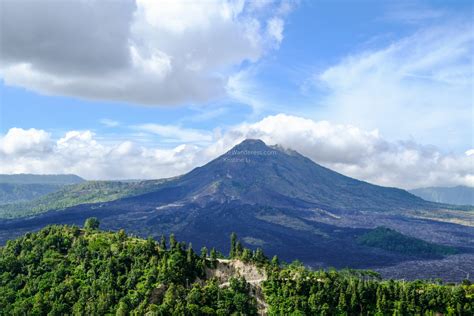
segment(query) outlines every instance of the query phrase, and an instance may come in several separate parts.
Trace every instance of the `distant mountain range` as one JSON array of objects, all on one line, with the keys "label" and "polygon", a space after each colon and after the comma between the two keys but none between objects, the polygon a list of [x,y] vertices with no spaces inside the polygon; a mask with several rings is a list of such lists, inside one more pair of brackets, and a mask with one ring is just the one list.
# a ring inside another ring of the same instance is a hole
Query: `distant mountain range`
[{"label": "distant mountain range", "polygon": [[[55,186],[57,185],[38,185],[42,188],[51,188],[50,192],[44,192],[46,193],[29,200],[17,200],[6,204],[0,205],[0,218],[14,218],[34,215],[48,211],[63,209],[69,207],[86,203],[95,203],[112,201],[120,198],[133,196],[153,191],[160,184],[167,180],[130,181],[125,182],[119,181],[89,181],[73,185]],[[28,185],[12,185],[15,186],[39,186],[37,185]],[[30,194],[36,191],[30,190]],[[0,185],[1,190],[2,184]]]},{"label": "distant mountain range", "polygon": [[409,192],[426,200],[435,202],[452,204],[459,205],[474,205],[474,187],[460,186],[454,187],[432,187],[422,188],[411,190]]},{"label": "distant mountain range", "polygon": [[59,185],[76,184],[81,183],[87,181],[77,175],[69,174],[46,175],[34,174],[0,174],[0,183],[21,184],[44,184]]},{"label": "distant mountain range", "polygon": [[24,174],[0,174],[0,204],[14,203],[30,201],[50,193],[57,191],[63,186],[85,182],[85,180],[75,175],[46,175]]},{"label": "distant mountain range", "polygon": [[[474,213],[469,209],[426,201],[404,190],[374,185],[348,177],[321,166],[296,152],[277,146],[268,146],[260,140],[246,140],[215,160],[180,177],[152,183],[136,182],[137,190],[126,189],[99,202],[89,198],[81,200],[80,195],[70,207],[58,208],[32,217],[0,220],[0,242],[29,231],[36,230],[49,224],[82,224],[86,218],[94,216],[101,220],[101,227],[113,230],[124,229],[139,236],[151,236],[157,239],[163,234],[174,233],[179,239],[191,241],[196,248],[206,245],[215,247],[224,252],[228,251],[228,235],[235,231],[247,247],[262,247],[268,255],[277,254],[285,260],[298,259],[314,267],[328,266],[361,268],[386,267],[413,260],[437,260],[448,254],[469,255],[474,251]],[[402,251],[408,243],[418,245],[410,252]],[[386,242],[395,244],[388,247],[384,246]],[[452,268],[446,273],[457,273]],[[54,200],[64,198],[59,195]]]}]

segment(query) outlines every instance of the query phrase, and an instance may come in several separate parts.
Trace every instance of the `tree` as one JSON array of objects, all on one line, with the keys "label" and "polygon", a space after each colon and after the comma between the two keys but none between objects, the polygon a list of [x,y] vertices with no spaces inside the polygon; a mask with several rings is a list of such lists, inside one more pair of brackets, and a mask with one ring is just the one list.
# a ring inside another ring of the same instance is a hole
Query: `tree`
[{"label": "tree", "polygon": [[170,234],[169,239],[170,249],[175,249],[175,248],[177,244],[177,242],[175,238],[175,236],[172,232],[172,234]]},{"label": "tree", "polygon": [[95,217],[90,217],[92,218],[87,218],[84,224],[84,228],[88,230],[95,230],[99,229],[100,224],[99,220]]},{"label": "tree", "polygon": [[236,255],[236,251],[237,237],[235,233],[233,232],[232,232],[230,237],[231,241],[230,251],[229,256],[230,258],[234,258]]},{"label": "tree", "polygon": [[249,262],[252,258],[252,253],[250,249],[246,248],[245,247],[242,253],[241,259],[245,262]]},{"label": "tree", "polygon": [[337,311],[339,315],[347,315],[347,303],[345,294],[342,290],[339,295],[339,298],[337,307]]},{"label": "tree", "polygon": [[166,250],[167,248],[166,243],[166,239],[164,235],[162,235],[160,241],[160,249],[162,250]]},{"label": "tree", "polygon": [[210,259],[213,261],[217,260],[217,253],[214,247],[212,249],[211,247],[210,255]]},{"label": "tree", "polygon": [[261,248],[257,248],[256,252],[255,250],[254,258],[253,258],[255,262],[260,263],[264,263],[266,260],[266,258]]},{"label": "tree", "polygon": [[200,255],[202,259],[206,259],[208,255],[208,251],[207,247],[202,247],[200,253]]},{"label": "tree", "polygon": [[[186,249],[183,242],[177,243],[173,249],[162,250],[152,238],[146,239],[126,237],[122,241],[118,233],[91,230],[77,234],[77,228],[66,226],[49,226],[38,232],[10,241],[0,249],[0,297],[1,315],[57,314],[116,315],[242,315],[257,315],[256,301],[252,293],[255,289],[242,278],[229,277],[229,287],[221,287],[216,279],[206,277],[214,265],[204,266],[222,254],[212,248],[209,261],[206,247],[202,252],[202,258],[198,258],[190,246]],[[424,281],[407,282],[381,280],[364,271],[308,270],[301,263],[295,262],[289,265],[275,266],[277,258],[268,261],[260,248],[250,260],[264,271],[268,280],[261,285],[270,315],[433,315],[474,315],[472,300],[473,284],[440,284]],[[242,249],[241,260],[251,255],[250,249]]]},{"label": "tree", "polygon": [[192,263],[194,258],[194,254],[192,246],[192,243],[189,243],[188,247],[186,253],[187,251],[187,255],[186,258],[188,259],[186,259],[188,263]]},{"label": "tree", "polygon": [[243,247],[241,243],[239,242],[241,241],[237,241],[235,249],[235,255],[237,258],[241,256],[243,251]]},{"label": "tree", "polygon": [[146,241],[146,246],[147,254],[153,254],[155,250],[156,244],[155,240],[150,236],[149,236]]},{"label": "tree", "polygon": [[123,242],[124,241],[127,239],[127,234],[126,234],[124,229],[120,229],[118,233],[118,239]]},{"label": "tree", "polygon": [[122,301],[120,301],[118,305],[117,311],[116,312],[116,316],[124,316],[128,315],[129,311],[128,307],[126,303]]},{"label": "tree", "polygon": [[280,263],[277,255],[274,255],[272,259],[271,264],[275,267],[279,267]]}]

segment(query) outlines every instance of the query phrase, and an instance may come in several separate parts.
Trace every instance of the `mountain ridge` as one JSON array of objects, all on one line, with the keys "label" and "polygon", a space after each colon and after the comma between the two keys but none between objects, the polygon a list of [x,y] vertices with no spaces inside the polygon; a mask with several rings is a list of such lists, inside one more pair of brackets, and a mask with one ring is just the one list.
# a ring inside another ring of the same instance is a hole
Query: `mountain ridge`
[{"label": "mountain ridge", "polygon": [[474,187],[471,187],[459,185],[454,187],[428,187],[409,190],[409,192],[422,198],[429,201],[440,203],[447,203],[457,205],[469,205],[474,206]]},{"label": "mountain ridge", "polygon": [[70,174],[52,175],[24,174],[0,174],[0,205],[11,203],[27,202],[57,191],[63,187],[68,185],[72,185],[85,182],[85,180],[75,175]]},{"label": "mountain ridge", "polygon": [[[447,217],[452,216],[446,205],[425,201],[401,189],[381,187],[347,177],[317,164],[296,152],[273,146],[266,146],[262,141],[245,141],[203,166],[196,168],[188,173],[160,184],[150,192],[109,202],[77,205],[60,211],[49,212],[28,218],[12,220],[0,220],[0,241],[15,234],[38,229],[49,224],[77,224],[94,215],[100,219],[104,228],[114,230],[124,229],[140,236],[151,236],[157,239],[163,234],[173,233],[181,239],[191,241],[195,247],[206,245],[210,239],[218,250],[225,251],[228,245],[225,237],[235,230],[247,246],[262,246],[268,254],[279,254],[285,260],[299,259],[314,267],[336,266],[341,267],[370,268],[374,266],[389,266],[424,257],[394,253],[386,250],[357,244],[356,238],[379,226],[386,226],[408,236],[459,249],[461,254],[473,252],[474,231],[470,227],[445,222]],[[457,212],[457,216],[467,223],[472,220],[472,212]]]},{"label": "mountain ridge", "polygon": [[[258,190],[262,191],[267,188],[273,191],[286,194],[290,192],[292,197],[304,200],[305,198],[314,203],[324,202],[332,208],[337,198],[333,192],[335,185],[339,190],[337,196],[354,194],[347,190],[358,190],[357,194],[367,198],[367,193],[363,190],[391,190],[392,199],[402,199],[423,207],[442,207],[425,201],[401,189],[377,186],[366,182],[348,177],[317,164],[295,151],[289,151],[277,146],[269,147],[262,140],[246,140],[234,147],[223,155],[213,160],[204,166],[195,169],[180,177],[176,181],[192,184],[196,182],[196,178],[203,177],[207,181],[216,179],[225,184],[229,191],[229,179],[238,179],[240,183],[250,186],[258,185]],[[382,206],[394,208],[392,204],[379,205],[381,201],[377,201],[371,208],[382,211]],[[346,207],[339,205],[342,209],[350,209],[356,207],[371,209],[363,203],[356,206],[352,205]],[[326,196],[321,202],[314,196],[325,192]],[[271,185],[271,180],[279,181],[280,188]],[[315,187],[320,191],[312,193],[307,192]],[[389,197],[387,193],[383,192],[385,197]],[[354,198],[360,202],[361,198]],[[295,191],[303,192],[303,195]]]},{"label": "mountain ridge", "polygon": [[77,175],[71,174],[31,174],[21,173],[19,174],[0,174],[0,183],[23,184],[59,184],[63,185],[68,184],[75,184],[87,181]]}]

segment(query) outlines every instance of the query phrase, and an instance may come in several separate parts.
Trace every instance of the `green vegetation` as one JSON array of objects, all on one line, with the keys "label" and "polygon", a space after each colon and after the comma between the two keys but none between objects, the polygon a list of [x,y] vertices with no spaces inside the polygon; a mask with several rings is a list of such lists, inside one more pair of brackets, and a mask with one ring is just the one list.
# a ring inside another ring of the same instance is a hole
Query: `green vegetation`
[{"label": "green vegetation", "polygon": [[357,241],[361,244],[371,247],[374,247],[409,255],[438,255],[438,256],[454,254],[456,253],[456,249],[452,247],[440,245],[428,242],[415,238],[404,235],[396,231],[386,227],[378,227],[359,237]]},{"label": "green vegetation", "polygon": [[28,216],[37,214],[51,210],[58,210],[86,203],[98,203],[111,201],[116,199],[138,195],[153,191],[160,184],[164,183],[167,180],[151,180],[147,181],[131,182],[107,181],[90,181],[74,185],[65,186],[58,191],[42,196],[32,201],[12,204],[0,205],[0,218],[14,218]]},{"label": "green vegetation", "polygon": [[0,251],[0,315],[62,315],[66,314],[85,315],[126,315],[130,314],[141,315],[148,313],[152,315],[251,315],[256,314],[255,300],[249,295],[249,285],[242,279],[232,277],[228,287],[223,288],[213,279],[207,280],[203,278],[207,264],[212,264],[209,260],[195,254],[191,247],[177,241],[171,235],[168,250],[165,242],[160,245],[152,239],[145,240],[127,236],[123,230],[116,233],[96,231],[96,220],[90,220],[87,225],[94,223],[93,227],[82,230],[77,227],[63,226],[50,226],[36,233],[28,233],[24,237],[9,242]]},{"label": "green vegetation", "polygon": [[30,201],[40,197],[58,190],[62,187],[61,185],[51,184],[26,184],[4,183],[0,183],[0,204],[14,203]]},{"label": "green vegetation", "polygon": [[360,271],[312,271],[305,269],[300,263],[294,263],[284,268],[275,267],[269,274],[268,280],[264,284],[264,292],[269,308],[269,315],[431,315],[438,315],[442,313],[446,315],[474,315],[474,286],[469,284],[454,286],[449,286],[418,281],[414,282],[391,281],[380,281],[375,273]]},{"label": "green vegetation", "polygon": [[96,217],[92,217],[87,219],[84,224],[84,229],[89,230],[95,230],[99,229],[100,222],[99,221]]},{"label": "green vegetation", "polygon": [[0,315],[61,315],[65,314],[88,315],[257,315],[257,304],[255,286],[263,289],[262,298],[267,302],[269,315],[434,315],[439,312],[448,315],[473,315],[474,286],[467,282],[462,285],[444,285],[426,282],[381,281],[376,273],[368,271],[310,271],[297,262],[281,266],[276,256],[270,262],[260,249],[253,251],[242,246],[234,233],[231,237],[231,258],[265,270],[266,280],[252,286],[242,278],[231,277],[227,285],[221,284],[207,273],[216,267],[218,258],[222,256],[212,248],[209,258],[207,248],[201,249],[201,255],[197,255],[190,245],[177,241],[172,234],[167,241],[164,237],[158,242],[151,239],[144,240],[126,235],[123,230],[115,233],[98,230],[99,222],[95,219],[87,219],[84,230],[74,226],[50,226],[36,233],[28,233],[19,239],[8,242],[6,246],[0,249]]}]

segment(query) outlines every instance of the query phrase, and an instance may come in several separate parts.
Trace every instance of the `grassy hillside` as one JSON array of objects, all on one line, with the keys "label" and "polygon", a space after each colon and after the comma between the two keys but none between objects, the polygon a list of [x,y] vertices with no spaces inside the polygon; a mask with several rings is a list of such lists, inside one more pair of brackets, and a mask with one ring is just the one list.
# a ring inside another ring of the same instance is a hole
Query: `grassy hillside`
[{"label": "grassy hillside", "polygon": [[17,203],[30,201],[45,195],[59,190],[62,186],[85,182],[85,180],[75,175],[46,175],[24,174],[0,174],[0,204]]},{"label": "grassy hillside", "polygon": [[28,202],[7,204],[8,205],[0,205],[0,218],[13,218],[34,215],[50,210],[56,210],[85,203],[91,203],[106,202],[125,197],[137,195],[151,191],[166,180],[149,180],[151,181],[129,182],[107,181],[90,181],[75,185],[65,186],[57,191],[40,197],[34,200]]},{"label": "grassy hillside", "polygon": [[384,227],[378,227],[359,237],[358,242],[363,245],[374,247],[409,255],[416,255],[420,256],[427,255],[436,255],[440,256],[454,254],[456,253],[456,248],[430,243],[422,240],[404,235],[392,229]]},{"label": "grassy hillside", "polygon": [[0,205],[3,204],[23,202],[29,201],[40,197],[58,190],[60,189],[62,185],[50,184],[26,184],[4,183],[0,183]]},{"label": "grassy hillside", "polygon": [[[216,252],[211,250],[210,257],[206,248],[198,256],[190,246],[176,240],[171,235],[168,243],[164,238],[158,243],[151,239],[145,240],[129,236],[123,231],[116,233],[98,231],[98,221],[88,219],[84,229],[71,226],[50,226],[36,233],[29,233],[16,240],[10,241],[0,250],[0,315],[53,315],[76,314],[99,315],[111,314],[120,315],[235,315],[255,315],[259,312],[267,312],[272,315],[357,315],[361,314],[394,315],[432,315],[436,313],[444,313],[450,315],[472,315],[474,287],[466,283],[462,285],[443,285],[420,281],[412,282],[381,281],[375,273],[367,271],[311,271],[296,263],[281,266],[275,256],[270,262],[260,250],[254,251],[243,248],[234,235],[231,241],[231,260],[218,260]],[[259,278],[249,281],[232,274],[234,270],[227,270],[229,280],[223,283],[217,265],[223,261],[239,263],[234,265],[255,273]],[[262,306],[257,309],[257,300],[262,300]]]}]

